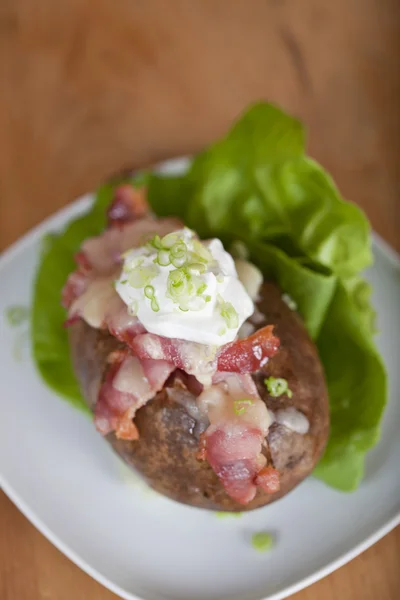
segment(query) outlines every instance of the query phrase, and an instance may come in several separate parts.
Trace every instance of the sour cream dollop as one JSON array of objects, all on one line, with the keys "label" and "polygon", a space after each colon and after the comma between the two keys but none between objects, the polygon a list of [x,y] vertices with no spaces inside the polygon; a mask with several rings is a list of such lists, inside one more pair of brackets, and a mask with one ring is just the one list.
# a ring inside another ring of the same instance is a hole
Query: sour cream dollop
[{"label": "sour cream dollop", "polygon": [[123,266],[120,276],[115,283],[116,291],[127,306],[131,314],[135,314],[148,332],[171,338],[177,338],[214,346],[220,346],[234,340],[242,324],[254,311],[253,302],[238,277],[233,258],[224,248],[221,241],[217,239],[201,242],[192,230],[185,228],[160,238],[156,236],[145,245],[125,252]]}]

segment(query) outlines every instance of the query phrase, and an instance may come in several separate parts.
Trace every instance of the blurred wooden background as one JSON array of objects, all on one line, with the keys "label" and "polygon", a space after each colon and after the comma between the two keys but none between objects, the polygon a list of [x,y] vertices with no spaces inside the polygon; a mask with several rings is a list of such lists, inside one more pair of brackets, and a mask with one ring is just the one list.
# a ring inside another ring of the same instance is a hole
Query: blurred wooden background
[{"label": "blurred wooden background", "polygon": [[[400,251],[400,0],[190,0],[96,0],[0,0],[0,248],[4,248],[26,230],[63,205],[121,169],[140,166],[159,159],[195,151],[226,130],[232,119],[251,101],[262,98],[272,100],[302,118],[309,126],[309,152],[331,171],[344,195],[364,207],[375,228]],[[0,598],[8,600],[70,599],[105,600],[113,597],[54,550],[2,495],[0,503]],[[393,600],[398,597],[400,538],[399,529],[349,565],[295,597],[299,600],[335,599]]]}]

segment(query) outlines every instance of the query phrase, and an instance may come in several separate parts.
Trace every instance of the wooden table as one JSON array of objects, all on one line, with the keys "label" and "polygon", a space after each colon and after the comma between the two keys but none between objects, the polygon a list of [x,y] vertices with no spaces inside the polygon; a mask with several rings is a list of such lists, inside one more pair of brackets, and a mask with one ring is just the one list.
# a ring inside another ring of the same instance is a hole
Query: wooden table
[{"label": "wooden table", "polygon": [[[157,159],[194,151],[223,132],[234,117],[253,99],[269,98],[302,118],[309,125],[309,151],[332,172],[344,194],[364,207],[375,228],[400,251],[399,221],[400,163],[400,67],[400,3],[396,0],[339,0],[325,3],[318,0],[279,1],[255,0],[150,0],[139,2],[97,0],[42,0],[38,2],[3,0],[0,4],[0,242],[2,249],[50,213],[119,170],[143,165]],[[107,600],[115,597],[73,565],[43,538],[5,497],[0,494],[0,599],[5,600]],[[399,594],[400,528],[337,572],[295,596],[297,600],[341,599],[394,600]]]}]

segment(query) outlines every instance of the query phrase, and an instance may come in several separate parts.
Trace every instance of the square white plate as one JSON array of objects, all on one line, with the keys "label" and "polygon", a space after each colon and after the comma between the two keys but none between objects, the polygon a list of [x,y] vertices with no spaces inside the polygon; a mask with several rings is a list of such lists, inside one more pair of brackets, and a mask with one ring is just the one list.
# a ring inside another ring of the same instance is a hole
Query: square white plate
[{"label": "square white plate", "polygon": [[[53,394],[41,381],[30,357],[26,331],[9,327],[4,316],[6,308],[15,303],[29,305],[33,278],[42,236],[63,226],[87,207],[90,199],[86,197],[47,220],[8,250],[0,260],[0,407],[0,482],[5,492],[34,525],[74,562],[105,586],[126,599],[165,600],[253,600],[282,598],[308,585],[337,568],[367,548],[400,522],[400,261],[396,254],[379,238],[374,242],[375,265],[368,273],[368,279],[372,282],[380,332],[378,345],[384,357],[390,380],[390,397],[383,423],[382,440],[368,456],[366,476],[358,491],[352,494],[338,493],[311,477],[280,502],[238,518],[217,519],[215,514],[180,505],[151,492],[130,473],[96,432],[90,420]],[[250,545],[251,534],[265,529],[276,536],[276,544],[270,553],[258,554]],[[20,356],[20,338],[25,335],[26,351]]]}]

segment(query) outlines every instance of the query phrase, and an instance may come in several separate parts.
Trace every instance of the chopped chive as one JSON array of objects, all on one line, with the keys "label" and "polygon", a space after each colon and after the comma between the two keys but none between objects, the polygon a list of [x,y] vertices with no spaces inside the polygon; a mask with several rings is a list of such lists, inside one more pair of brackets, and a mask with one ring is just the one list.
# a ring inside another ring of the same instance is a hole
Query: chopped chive
[{"label": "chopped chive", "polygon": [[205,272],[206,270],[206,266],[202,263],[197,262],[193,262],[188,265],[189,272],[193,273],[194,274],[201,274]]},{"label": "chopped chive", "polygon": [[144,295],[149,299],[153,299],[154,297],[154,293],[155,291],[154,286],[150,285],[146,285],[144,289]]},{"label": "chopped chive", "polygon": [[155,261],[156,263],[157,261],[160,266],[167,266],[171,263],[170,256],[170,252],[167,250],[163,249],[158,251],[157,259]]},{"label": "chopped chive", "polygon": [[218,295],[218,300],[220,304],[220,313],[224,320],[225,320],[226,324],[229,329],[236,329],[239,325],[239,321],[238,314],[234,307],[230,302],[226,302],[222,297],[223,296]]},{"label": "chopped chive", "polygon": [[163,237],[161,241],[162,247],[168,249],[172,248],[175,244],[179,242],[179,237],[177,233],[169,233]]},{"label": "chopped chive", "polygon": [[264,383],[269,393],[273,397],[279,397],[285,393],[288,397],[288,398],[292,398],[292,391],[289,389],[287,380],[283,378],[278,378],[270,377],[265,379],[264,378]]},{"label": "chopped chive", "polygon": [[183,257],[177,257],[173,256],[172,258],[171,256],[171,263],[174,267],[179,268],[184,266],[186,261],[186,258],[182,256]]},{"label": "chopped chive", "polygon": [[207,287],[206,283],[203,282],[197,289],[197,295],[202,295],[203,293],[207,288]]},{"label": "chopped chive", "polygon": [[173,245],[170,249],[170,260],[173,265],[177,268],[183,267],[185,265],[187,258],[188,250],[187,246],[183,241],[179,241]]},{"label": "chopped chive", "polygon": [[155,312],[157,312],[161,309],[159,309],[159,305],[155,297],[153,297],[151,301],[151,309]]},{"label": "chopped chive", "polygon": [[243,414],[246,410],[246,407],[253,405],[255,403],[250,399],[245,398],[238,400],[234,401],[234,410],[235,414],[239,416]]},{"label": "chopped chive", "polygon": [[195,260],[200,260],[200,262],[203,262],[208,263],[213,261],[213,256],[211,252],[198,240],[194,239],[193,242],[194,253],[197,255]]},{"label": "chopped chive", "polygon": [[29,308],[19,305],[15,305],[7,308],[6,311],[6,316],[8,323],[12,326],[18,326],[29,318]]},{"label": "chopped chive", "polygon": [[130,274],[128,278],[130,285],[136,289],[142,288],[157,275],[157,268],[154,266],[150,266],[148,267],[139,267],[134,269]]},{"label": "chopped chive", "polygon": [[157,234],[147,242],[146,246],[152,248],[158,249],[162,249],[163,246],[162,245],[160,237]]},{"label": "chopped chive", "polygon": [[270,533],[266,532],[259,532],[252,535],[251,542],[253,548],[259,552],[264,552],[268,551],[273,547],[274,543],[274,538]]}]

